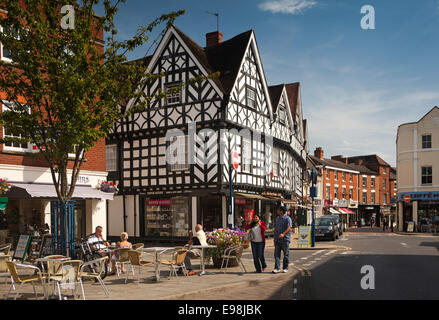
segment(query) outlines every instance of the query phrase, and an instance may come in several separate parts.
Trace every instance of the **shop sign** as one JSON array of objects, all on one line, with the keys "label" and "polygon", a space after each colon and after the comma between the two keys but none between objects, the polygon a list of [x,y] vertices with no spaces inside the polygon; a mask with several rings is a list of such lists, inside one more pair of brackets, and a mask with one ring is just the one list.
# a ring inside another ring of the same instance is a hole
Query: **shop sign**
[{"label": "shop sign", "polygon": [[299,226],[299,231],[298,246],[310,246],[311,244],[311,226]]},{"label": "shop sign", "polygon": [[78,176],[77,181],[77,183],[84,183],[82,184],[90,183],[90,180],[88,176]]},{"label": "shop sign", "polygon": [[414,231],[414,227],[415,223],[413,221],[409,221],[408,223],[407,232],[409,232],[413,233]]},{"label": "shop sign", "polygon": [[253,219],[254,211],[253,209],[245,209],[245,221],[251,221]]},{"label": "shop sign", "polygon": [[349,202],[349,206],[347,207],[352,208],[358,208],[358,201],[357,201],[350,199]]},{"label": "shop sign", "polygon": [[147,206],[171,206],[172,204],[172,199],[153,199],[151,200],[147,200]]},{"label": "shop sign", "polygon": [[398,194],[397,201],[405,201],[410,198],[410,201],[423,201],[421,200],[428,201],[439,200],[439,191],[432,191],[430,192],[418,192],[400,193]]},{"label": "shop sign", "polygon": [[338,199],[334,199],[333,202],[333,206],[338,206],[339,204],[339,200]]},{"label": "shop sign", "polygon": [[247,203],[245,199],[241,198],[235,198],[235,204],[238,205],[246,205],[246,203]]},{"label": "shop sign", "polygon": [[348,201],[345,199],[341,200],[339,200],[338,205],[339,207],[343,207],[344,208],[348,207]]}]

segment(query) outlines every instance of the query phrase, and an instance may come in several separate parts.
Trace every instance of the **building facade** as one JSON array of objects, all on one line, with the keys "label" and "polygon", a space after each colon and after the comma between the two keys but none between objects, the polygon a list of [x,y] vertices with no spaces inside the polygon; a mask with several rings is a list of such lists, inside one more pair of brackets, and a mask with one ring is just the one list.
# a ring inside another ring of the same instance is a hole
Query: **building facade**
[{"label": "building facade", "polygon": [[[51,173],[48,164],[40,154],[36,146],[29,143],[9,143],[0,145],[0,178],[5,179],[12,187],[5,196],[8,200],[6,207],[0,211],[0,244],[4,242],[13,242],[19,234],[28,232],[28,226],[43,228],[45,224],[52,225],[51,216],[52,212],[51,203],[57,199]],[[103,139],[86,153],[85,159],[73,197],[75,204],[75,234],[78,239],[93,232],[96,226],[101,225],[106,231],[106,222],[107,200],[112,199],[112,195],[103,193],[95,189],[99,182],[107,179],[105,159],[105,140]],[[0,137],[21,138],[20,132],[11,132],[6,126],[0,129]],[[7,63],[13,63],[10,57],[10,52],[0,43],[0,59]],[[0,92],[0,104],[1,112],[6,110],[10,102],[5,100],[5,93]],[[102,53],[104,49],[103,31],[94,42]],[[0,16],[7,16],[7,11],[0,9]],[[72,154],[72,160],[69,165],[70,170],[73,166],[74,154]],[[20,96],[19,101],[24,102]]]},{"label": "building facade", "polygon": [[[306,131],[303,125],[301,100],[299,83],[288,84],[268,87],[254,33],[252,29],[224,42],[220,32],[206,34],[206,47],[201,47],[176,27],[172,25],[165,33],[153,55],[142,60],[154,74],[162,72],[164,76],[148,84],[144,89],[151,97],[160,89],[167,94],[165,98],[151,100],[148,109],[120,121],[107,140],[107,149],[115,164],[110,169],[109,178],[119,184],[120,193],[109,206],[109,233],[116,236],[122,231],[146,239],[179,239],[187,236],[187,232],[200,223],[208,230],[233,224],[241,228],[252,213],[260,213],[270,230],[273,226],[276,203],[290,204],[295,210],[301,204],[303,171],[306,167]],[[218,72],[219,76],[192,83],[189,79]],[[130,108],[137,103],[131,98],[124,107]],[[230,202],[233,206],[234,218],[230,220]],[[230,200],[230,183],[232,187],[234,201]],[[170,90],[177,86],[183,88],[177,92]],[[236,161],[238,169],[233,166]]]},{"label": "building facade", "polygon": [[341,215],[346,226],[355,224],[356,219],[356,215],[358,207],[358,176],[359,172],[341,161],[330,159],[324,159],[324,150],[320,147],[314,151],[314,156],[310,156],[311,161],[315,164],[318,169],[321,176],[321,182],[322,186],[320,188],[322,191],[321,197],[322,203],[322,213],[327,215],[332,214]]},{"label": "building facade", "polygon": [[397,155],[397,183],[398,193],[397,197],[398,219],[398,228],[400,231],[407,230],[408,222],[415,222],[415,229],[420,231],[437,230],[439,221],[439,108],[434,106],[423,118],[416,122],[403,124],[398,127],[396,143]]}]

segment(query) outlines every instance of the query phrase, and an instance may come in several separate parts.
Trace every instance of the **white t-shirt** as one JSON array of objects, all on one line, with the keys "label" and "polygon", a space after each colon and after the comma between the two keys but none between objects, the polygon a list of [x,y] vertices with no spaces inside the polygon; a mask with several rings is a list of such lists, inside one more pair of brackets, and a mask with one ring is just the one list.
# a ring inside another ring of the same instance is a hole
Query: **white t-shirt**
[{"label": "white t-shirt", "polygon": [[252,242],[263,242],[262,236],[261,233],[261,229],[258,223],[256,226],[252,228],[252,231],[254,235],[254,240],[253,238]]},{"label": "white t-shirt", "polygon": [[[105,244],[103,242],[105,241],[101,238],[99,238],[94,234],[88,238],[88,243],[92,246],[94,246],[95,250],[102,250],[107,248]],[[99,243],[100,242],[102,243]]]}]

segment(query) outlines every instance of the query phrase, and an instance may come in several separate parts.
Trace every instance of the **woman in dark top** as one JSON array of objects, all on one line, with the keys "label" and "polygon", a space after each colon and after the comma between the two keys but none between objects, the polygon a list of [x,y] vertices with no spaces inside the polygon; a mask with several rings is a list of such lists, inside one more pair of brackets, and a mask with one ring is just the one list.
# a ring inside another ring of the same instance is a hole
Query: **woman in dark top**
[{"label": "woman in dark top", "polygon": [[259,214],[254,214],[253,217],[252,222],[246,225],[245,229],[248,233],[252,232],[254,236],[251,242],[252,251],[255,268],[257,273],[263,272],[267,267],[265,260],[264,254],[265,246],[265,236],[266,226],[264,222],[260,220]]}]

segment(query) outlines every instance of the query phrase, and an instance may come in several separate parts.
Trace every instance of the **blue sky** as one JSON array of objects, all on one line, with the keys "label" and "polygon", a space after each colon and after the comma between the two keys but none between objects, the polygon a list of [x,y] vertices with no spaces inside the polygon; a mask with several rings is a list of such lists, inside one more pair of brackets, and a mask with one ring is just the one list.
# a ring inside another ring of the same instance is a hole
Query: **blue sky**
[{"label": "blue sky", "polygon": [[[221,1],[201,0],[128,0],[121,7],[116,23],[119,29],[119,39],[126,39],[135,33],[138,26],[147,24],[163,13],[185,8],[188,12],[177,20],[176,25],[200,45],[205,46],[205,33],[216,30],[216,19],[205,11],[220,13],[220,28],[225,40],[249,29],[254,29],[266,75],[269,85],[301,81],[304,117],[308,119],[310,151],[319,146],[323,147],[326,157],[341,154],[348,156],[377,153],[391,164],[395,166],[395,146],[397,127],[401,123],[417,121],[434,106],[439,104],[439,0],[408,1],[386,0],[228,0]],[[362,5],[372,5],[375,10],[375,30],[363,30],[359,24],[364,15],[360,13]],[[130,59],[144,57],[149,44],[129,54]]]}]

